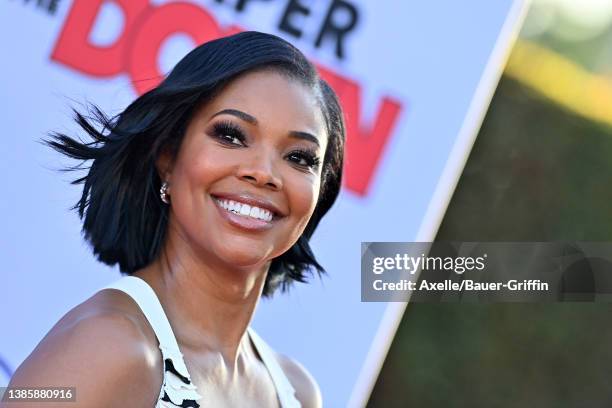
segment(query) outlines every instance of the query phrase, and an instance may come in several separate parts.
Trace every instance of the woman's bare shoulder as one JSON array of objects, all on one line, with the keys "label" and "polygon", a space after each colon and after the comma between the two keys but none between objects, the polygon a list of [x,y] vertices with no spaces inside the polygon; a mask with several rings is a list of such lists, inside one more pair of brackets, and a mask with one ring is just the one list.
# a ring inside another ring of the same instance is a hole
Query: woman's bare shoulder
[{"label": "woman's bare shoulder", "polygon": [[302,408],[318,408],[322,407],[322,399],[319,387],[312,375],[300,363],[293,359],[280,353],[276,353],[279,362],[287,377],[296,391],[296,398],[300,401]]},{"label": "woman's bare shoulder", "polygon": [[126,294],[113,290],[103,290],[71,310],[53,327],[16,371],[9,386],[35,386],[44,387],[59,386],[76,388],[77,403],[73,407],[132,406],[154,406],[161,386],[163,370],[154,334],[138,307]]}]

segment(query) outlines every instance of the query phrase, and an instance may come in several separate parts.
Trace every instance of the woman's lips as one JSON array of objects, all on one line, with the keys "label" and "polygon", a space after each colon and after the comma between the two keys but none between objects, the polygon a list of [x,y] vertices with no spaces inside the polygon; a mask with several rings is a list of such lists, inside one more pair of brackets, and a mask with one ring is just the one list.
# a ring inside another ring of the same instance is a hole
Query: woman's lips
[{"label": "woman's lips", "polygon": [[209,194],[214,198],[223,201],[230,200],[236,203],[245,204],[251,207],[254,206],[268,211],[274,215],[281,217],[285,215],[285,211],[281,210],[274,202],[265,197],[257,195],[244,191],[234,193],[222,192],[217,192]]},{"label": "woman's lips", "polygon": [[272,228],[275,221],[276,221],[276,216],[269,221],[254,218],[249,216],[237,214],[222,207],[216,198],[212,197],[212,201],[222,217],[229,223],[234,226],[245,230],[254,231],[263,231]]}]

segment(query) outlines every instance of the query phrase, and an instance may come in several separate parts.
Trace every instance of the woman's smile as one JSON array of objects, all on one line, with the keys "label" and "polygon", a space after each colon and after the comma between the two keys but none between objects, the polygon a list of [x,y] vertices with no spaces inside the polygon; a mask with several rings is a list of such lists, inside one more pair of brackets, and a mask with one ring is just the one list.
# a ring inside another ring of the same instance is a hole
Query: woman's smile
[{"label": "woman's smile", "polygon": [[220,196],[212,195],[213,200],[223,219],[232,225],[239,228],[252,231],[262,231],[272,228],[275,222],[282,216],[271,208],[264,208],[265,204],[259,202],[256,198],[245,196],[231,196],[235,199],[229,199],[227,195]]}]

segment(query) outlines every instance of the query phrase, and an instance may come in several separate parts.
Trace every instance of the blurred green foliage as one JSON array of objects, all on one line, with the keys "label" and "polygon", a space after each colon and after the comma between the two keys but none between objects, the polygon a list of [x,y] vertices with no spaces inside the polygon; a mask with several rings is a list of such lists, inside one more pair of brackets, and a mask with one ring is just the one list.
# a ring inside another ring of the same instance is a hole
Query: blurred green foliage
[{"label": "blurred green foliage", "polygon": [[[590,303],[526,304],[414,304],[408,305],[368,404],[373,407],[612,407],[612,304]],[[534,93],[515,81],[504,77],[500,83],[437,236],[437,241],[557,241],[561,240],[612,241],[612,129],[576,116]]]}]

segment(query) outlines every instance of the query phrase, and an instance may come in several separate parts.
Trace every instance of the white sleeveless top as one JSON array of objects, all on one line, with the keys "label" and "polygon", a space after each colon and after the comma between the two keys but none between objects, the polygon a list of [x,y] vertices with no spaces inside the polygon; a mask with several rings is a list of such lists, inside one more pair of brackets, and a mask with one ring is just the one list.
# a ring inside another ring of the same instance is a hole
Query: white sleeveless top
[{"label": "white sleeveless top", "polygon": [[[156,408],[192,407],[196,408],[200,406],[197,401],[207,396],[199,394],[195,385],[191,384],[191,379],[170,324],[154,291],[143,279],[133,276],[124,276],[117,281],[101,289],[116,289],[124,292],[133,298],[144,314],[156,335],[164,362],[163,380]],[[278,362],[271,348],[249,327],[247,331],[253,344],[267,369],[275,386],[281,408],[300,408],[301,406],[295,395],[295,391]]]}]

